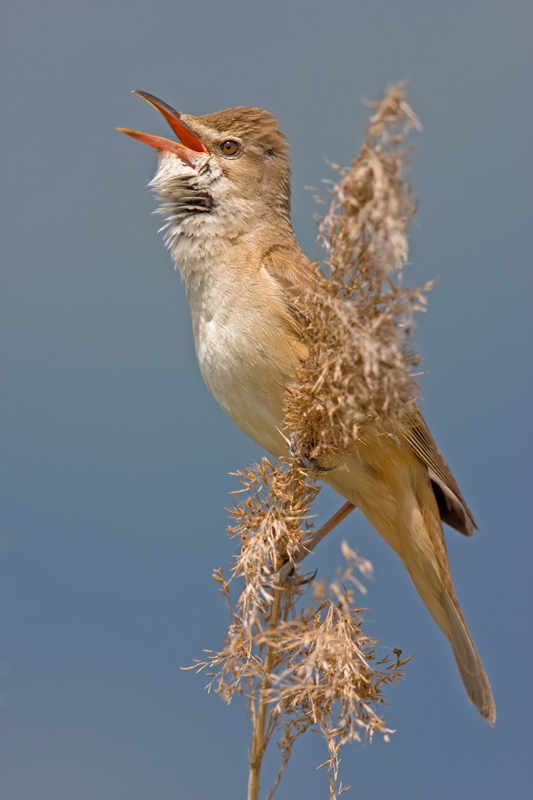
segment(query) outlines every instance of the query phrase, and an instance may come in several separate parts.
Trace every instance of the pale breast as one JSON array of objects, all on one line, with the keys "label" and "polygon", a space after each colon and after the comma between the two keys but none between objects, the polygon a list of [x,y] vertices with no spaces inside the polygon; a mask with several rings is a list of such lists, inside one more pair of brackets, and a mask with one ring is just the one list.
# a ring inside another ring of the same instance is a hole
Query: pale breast
[{"label": "pale breast", "polygon": [[219,404],[243,431],[278,458],[286,452],[286,443],[279,431],[283,426],[284,388],[293,380],[297,351],[275,307],[276,299],[269,296],[255,278],[245,274],[239,282],[215,281],[212,274],[209,281],[200,281],[187,287],[193,325],[197,357],[205,382]]}]

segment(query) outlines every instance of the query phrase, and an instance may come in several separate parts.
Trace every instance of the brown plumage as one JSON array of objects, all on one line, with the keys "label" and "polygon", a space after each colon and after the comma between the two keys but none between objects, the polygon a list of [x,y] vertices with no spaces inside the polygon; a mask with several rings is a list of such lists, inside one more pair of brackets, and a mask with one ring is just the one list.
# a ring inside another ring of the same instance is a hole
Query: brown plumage
[{"label": "brown plumage", "polygon": [[[152,96],[139,93],[163,113],[184,145],[135,131],[127,133],[159,149],[159,168],[152,184],[162,203],[160,211],[167,219],[166,241],[184,280],[190,306],[198,360],[205,381],[219,403],[246,433],[277,457],[286,456],[286,442],[280,432],[284,423],[285,388],[290,385],[309,348],[306,339],[306,299],[319,280],[315,268],[300,250],[290,223],[290,170],[286,138],[279,132],[276,118],[261,109],[240,107],[200,117],[181,115]],[[489,683],[463,617],[453,587],[442,528],[442,520],[469,537],[476,526],[454,478],[420,414],[415,409],[395,422],[377,419],[367,427],[324,480],[358,508],[400,557],[428,610],[450,642],[467,694],[487,721],[494,724],[495,709]]]}]

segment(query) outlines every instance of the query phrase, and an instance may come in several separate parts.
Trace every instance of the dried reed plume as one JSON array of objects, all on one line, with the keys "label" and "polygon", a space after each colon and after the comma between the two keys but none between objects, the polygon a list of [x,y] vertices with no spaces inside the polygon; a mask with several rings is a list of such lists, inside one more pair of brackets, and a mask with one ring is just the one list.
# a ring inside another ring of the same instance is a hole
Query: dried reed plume
[{"label": "dried reed plume", "polygon": [[408,246],[406,230],[416,211],[411,189],[404,176],[411,147],[405,145],[405,139],[418,120],[404,99],[403,83],[390,90],[381,102],[368,104],[375,109],[360,152],[353,160],[350,168],[333,167],[339,174],[339,181],[333,186],[331,206],[320,224],[320,239],[326,254],[325,264],[317,272],[316,290],[301,299],[302,312],[307,320],[308,357],[302,365],[297,383],[290,388],[287,422],[300,444],[305,444],[320,462],[354,449],[354,444],[364,433],[365,424],[379,418],[384,425],[392,418],[407,416],[413,411],[420,390],[411,372],[419,362],[418,356],[407,346],[414,311],[424,310],[429,283],[421,289],[402,288],[402,270],[407,260]]},{"label": "dried reed plume", "polygon": [[[319,228],[326,255],[323,265],[317,266],[314,290],[294,301],[304,322],[308,354],[287,394],[286,434],[294,457],[275,465],[266,460],[237,474],[242,485],[231,513],[234,520],[229,532],[242,543],[228,582],[220,569],[214,573],[230,609],[231,623],[223,650],[211,652],[195,667],[208,670],[212,685],[229,702],[236,692],[245,698],[253,724],[248,800],[258,800],[260,765],[268,743],[275,737],[281,750],[281,767],[267,800],[272,797],[298,737],[309,729],[323,731],[329,751],[327,762],[331,800],[347,790],[338,780],[339,750],[344,743],[391,732],[378,713],[384,686],[403,677],[401,651],[375,662],[375,642],[364,634],[352,586],[361,586],[354,571],[368,575],[371,567],[344,543],[346,570],[328,587],[320,583],[306,606],[301,600],[309,584],[297,575],[296,566],[313,545],[310,519],[313,502],[319,490],[314,483],[314,471],[301,466],[332,466],[365,435],[365,425],[378,417],[383,425],[413,411],[420,390],[411,373],[419,358],[406,346],[414,311],[424,309],[424,290],[402,288],[401,272],[407,258],[407,229],[416,208],[404,176],[410,149],[404,141],[418,120],[404,100],[403,83],[393,87],[379,103],[370,104],[374,111],[360,152],[347,170],[334,166],[340,177],[332,190],[332,203]],[[234,609],[230,603],[230,583],[239,578],[243,586]]]}]

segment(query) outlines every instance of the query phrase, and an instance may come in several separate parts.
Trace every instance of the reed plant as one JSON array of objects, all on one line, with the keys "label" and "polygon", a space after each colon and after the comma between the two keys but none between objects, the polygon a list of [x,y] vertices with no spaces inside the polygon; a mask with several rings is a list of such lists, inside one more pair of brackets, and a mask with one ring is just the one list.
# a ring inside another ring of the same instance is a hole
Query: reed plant
[{"label": "reed plant", "polygon": [[259,798],[260,774],[266,747],[275,740],[282,754],[279,772],[266,800],[272,798],[298,738],[311,729],[323,733],[327,747],[326,766],[331,800],[348,790],[339,777],[339,750],[344,744],[392,734],[381,714],[385,687],[402,679],[406,662],[399,649],[377,660],[376,642],[364,632],[359,594],[366,592],[364,580],[372,575],[372,565],[343,541],[343,565],[330,583],[301,573],[301,563],[326,532],[355,507],[348,502],[330,523],[316,530],[312,524],[313,504],[320,489],[316,482],[322,471],[336,468],[379,418],[382,430],[415,412],[420,393],[415,372],[419,359],[410,342],[414,312],[425,309],[427,286],[415,289],[402,285],[408,254],[407,230],[417,208],[406,175],[411,149],[409,137],[419,120],[406,102],[403,83],[390,88],[379,102],[369,104],[372,110],[361,149],[347,169],[336,166],[329,207],[319,223],[320,257],[316,259],[313,288],[293,299],[303,327],[308,353],[292,385],[287,387],[285,430],[288,457],[281,463],[264,460],[235,474],[240,485],[234,496],[229,533],[240,546],[227,580],[221,568],[213,573],[230,611],[230,625],[221,651],[206,650],[206,657],[191,667],[209,674],[209,683],[228,703],[238,693],[245,701],[252,727],[248,800]]}]

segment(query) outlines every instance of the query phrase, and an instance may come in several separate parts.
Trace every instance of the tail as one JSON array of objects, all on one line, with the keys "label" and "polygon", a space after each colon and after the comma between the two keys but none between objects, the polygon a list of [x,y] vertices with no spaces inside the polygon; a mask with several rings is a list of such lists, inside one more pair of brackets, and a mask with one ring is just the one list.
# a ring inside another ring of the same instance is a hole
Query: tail
[{"label": "tail", "polygon": [[467,694],[483,717],[493,726],[497,715],[489,682],[465,622],[454,591],[438,507],[425,465],[401,442],[382,436],[376,441],[358,446],[359,456],[348,462],[348,470],[329,472],[325,478],[339,493],[359,507],[373,526],[400,557],[425,605],[450,643]]},{"label": "tail", "polygon": [[470,699],[484,718],[493,726],[496,718],[496,709],[490,685],[486,674],[455,597],[451,598],[446,590],[443,596],[444,606],[449,623],[450,629],[449,639],[463,684]]},{"label": "tail", "polygon": [[416,513],[410,515],[410,544],[404,552],[404,563],[423,601],[450,643],[462,681],[469,698],[481,714],[493,726],[496,716],[495,704],[488,679],[463,616],[454,591],[442,528],[437,506],[425,475],[423,480],[417,480],[415,492],[421,518]]},{"label": "tail", "polygon": [[495,724],[496,713],[495,705],[487,676],[464,619],[454,592],[447,561],[443,577],[442,560],[438,559],[438,567],[433,558],[426,560],[420,559],[420,551],[416,560],[402,559],[419,594],[433,617],[450,643],[462,681],[469,698],[481,714],[491,725]]}]

